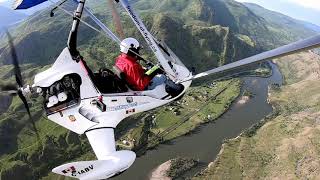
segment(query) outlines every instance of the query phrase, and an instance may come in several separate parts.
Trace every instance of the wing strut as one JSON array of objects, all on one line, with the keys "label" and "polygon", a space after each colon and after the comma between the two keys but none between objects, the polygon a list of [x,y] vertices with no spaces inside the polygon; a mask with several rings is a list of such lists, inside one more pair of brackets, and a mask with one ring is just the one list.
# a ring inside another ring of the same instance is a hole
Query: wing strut
[{"label": "wing strut", "polygon": [[299,41],[268,51],[234,62],[205,72],[200,73],[182,81],[183,82],[192,80],[196,79],[210,75],[217,74],[223,72],[250,65],[256,63],[266,61],[272,59],[281,57],[285,56],[299,52],[312,49],[319,47],[320,47],[320,35],[318,35],[313,37]]}]

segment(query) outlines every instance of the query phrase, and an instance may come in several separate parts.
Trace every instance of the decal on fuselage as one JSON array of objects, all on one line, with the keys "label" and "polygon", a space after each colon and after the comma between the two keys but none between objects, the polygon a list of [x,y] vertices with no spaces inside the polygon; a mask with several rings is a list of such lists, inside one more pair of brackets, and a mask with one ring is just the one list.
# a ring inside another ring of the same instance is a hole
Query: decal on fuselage
[{"label": "decal on fuselage", "polygon": [[126,110],[126,114],[128,114],[135,113],[135,109],[128,109],[130,110]]},{"label": "decal on fuselage", "polygon": [[73,115],[69,115],[68,117],[71,122],[75,122],[76,120],[75,116]]},{"label": "decal on fuselage", "polygon": [[71,173],[71,176],[77,177],[75,176],[80,175],[87,173],[92,170],[94,169],[93,165],[91,165],[81,170],[77,171],[75,167],[73,166],[72,166],[69,168],[62,171],[64,174]]},{"label": "decal on fuselage", "polygon": [[74,166],[73,166],[69,167],[69,168],[62,171],[62,173],[66,174],[70,172],[73,174],[74,173],[76,173],[76,170]]},{"label": "decal on fuselage", "polygon": [[133,103],[122,105],[110,107],[106,107],[106,111],[116,111],[120,110],[127,109],[138,106],[138,103],[136,102],[134,103]]},{"label": "decal on fuselage", "polygon": [[128,103],[132,103],[133,101],[133,97],[127,97],[126,100]]}]

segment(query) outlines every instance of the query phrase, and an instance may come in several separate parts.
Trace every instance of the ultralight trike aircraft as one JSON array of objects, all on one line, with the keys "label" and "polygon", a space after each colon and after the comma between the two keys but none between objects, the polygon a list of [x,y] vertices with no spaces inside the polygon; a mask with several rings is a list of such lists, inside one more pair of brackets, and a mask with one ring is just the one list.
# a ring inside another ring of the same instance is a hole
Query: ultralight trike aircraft
[{"label": "ultralight trike aircraft", "polygon": [[[35,129],[35,125],[30,114],[28,104],[25,97],[29,94],[40,94],[44,97],[43,106],[46,112],[48,119],[78,134],[85,134],[88,139],[97,158],[95,161],[88,161],[74,162],[62,165],[53,169],[52,172],[62,175],[82,179],[104,179],[112,177],[128,169],[134,162],[136,158],[135,152],[126,150],[117,151],[115,142],[114,129],[124,119],[132,115],[150,110],[167,104],[180,98],[187,91],[191,84],[192,80],[213,74],[224,72],[252,64],[314,48],[320,46],[320,35],[284,46],[241,60],[195,75],[187,69],[175,54],[164,43],[157,40],[147,29],[137,14],[127,0],[114,0],[122,5],[146,41],[148,45],[158,60],[158,65],[166,76],[177,84],[183,85],[183,90],[177,94],[173,95],[167,91],[165,85],[157,86],[154,90],[138,91],[134,91],[129,88],[125,91],[112,93],[105,93],[103,88],[97,86],[90,70],[81,56],[77,49],[77,35],[80,22],[93,28],[95,28],[80,19],[84,10],[102,30],[106,35],[119,44],[120,42],[119,38],[115,35],[102,23],[96,18],[90,10],[85,7],[85,0],[79,0],[77,8],[73,16],[73,22],[68,41],[68,45],[61,53],[53,65],[48,69],[36,75],[32,86],[24,86],[18,62],[11,38],[9,38],[9,43],[11,47],[16,80],[19,87],[11,86],[2,87],[2,93],[7,93],[13,95],[18,95],[22,100],[26,108]],[[47,0],[21,0],[16,3],[16,9],[25,9],[41,3]],[[122,81],[121,72],[116,73]],[[57,8],[61,8],[58,4]]]}]

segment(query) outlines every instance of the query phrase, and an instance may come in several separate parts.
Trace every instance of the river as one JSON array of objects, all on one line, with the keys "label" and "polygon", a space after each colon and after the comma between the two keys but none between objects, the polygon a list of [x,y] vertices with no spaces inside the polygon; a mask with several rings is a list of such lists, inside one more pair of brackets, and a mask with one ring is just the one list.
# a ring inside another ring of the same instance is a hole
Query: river
[{"label": "river", "polygon": [[153,169],[168,160],[178,157],[188,157],[198,159],[201,161],[200,166],[191,171],[186,175],[192,175],[197,171],[207,166],[210,162],[214,161],[221,148],[223,140],[233,138],[237,136],[245,129],[258,122],[272,112],[272,107],[267,103],[268,89],[268,85],[273,83],[282,84],[282,76],[277,67],[277,66],[271,63],[273,70],[273,74],[270,78],[248,77],[243,78],[244,83],[241,91],[248,90],[256,95],[245,104],[239,105],[241,104],[234,103],[226,113],[214,122],[206,124],[198,128],[195,132],[190,135],[177,138],[169,143],[159,145],[156,149],[148,151],[145,155],[138,157],[134,164],[124,173],[114,178],[117,180],[143,180],[148,179]]}]

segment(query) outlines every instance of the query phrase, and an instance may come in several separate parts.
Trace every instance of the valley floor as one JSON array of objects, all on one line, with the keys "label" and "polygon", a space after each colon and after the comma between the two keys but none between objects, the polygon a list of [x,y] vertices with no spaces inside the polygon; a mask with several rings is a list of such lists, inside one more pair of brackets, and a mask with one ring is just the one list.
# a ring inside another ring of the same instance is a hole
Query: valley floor
[{"label": "valley floor", "polygon": [[215,161],[209,164],[208,168],[203,171],[193,178],[194,180],[211,179],[299,179],[303,178],[312,179],[320,179],[320,162],[319,158],[320,154],[320,145],[319,141],[320,135],[320,121],[319,117],[320,113],[320,86],[319,82],[320,76],[320,56],[310,52],[286,57],[275,61],[279,67],[285,79],[285,83],[282,87],[274,86],[270,87],[269,101],[274,107],[274,112],[259,124],[244,132],[236,138],[227,141],[223,146],[218,156]]},{"label": "valley floor", "polygon": [[205,84],[200,86],[192,87],[184,97],[179,101],[173,103],[167,107],[159,108],[145,115],[141,121],[137,125],[122,136],[118,144],[121,147],[126,147],[123,142],[127,143],[129,148],[134,150],[139,154],[143,154],[148,149],[152,148],[165,141],[168,141],[191,132],[200,125],[214,120],[221,116],[225,112],[226,112],[231,104],[240,94],[241,81],[238,79],[229,80],[218,82]]}]

